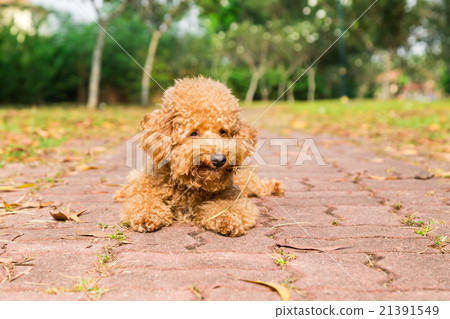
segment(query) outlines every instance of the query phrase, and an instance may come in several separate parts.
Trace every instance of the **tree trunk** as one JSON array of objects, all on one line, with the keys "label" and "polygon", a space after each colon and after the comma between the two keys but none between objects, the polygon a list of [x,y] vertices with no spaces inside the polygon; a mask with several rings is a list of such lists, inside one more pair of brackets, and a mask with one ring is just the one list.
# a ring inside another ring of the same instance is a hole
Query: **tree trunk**
[{"label": "tree trunk", "polygon": [[308,77],[307,76],[308,82],[308,87],[307,100],[313,102],[315,99],[315,91],[316,87],[315,82],[315,69],[311,67],[308,71],[307,73]]},{"label": "tree trunk", "polygon": [[[286,88],[286,80],[283,79],[279,84],[278,87],[277,93],[278,97],[281,97],[285,90]],[[281,99],[283,98],[279,98]]]},{"label": "tree trunk", "polygon": [[87,107],[89,110],[93,110],[97,108],[99,101],[99,90],[101,75],[101,67],[103,50],[105,38],[105,33],[104,29],[107,24],[100,22],[100,27],[98,28],[98,32],[97,36],[96,43],[92,58],[91,70],[89,82],[89,87]]},{"label": "tree trunk", "polygon": [[264,101],[268,101],[269,97],[269,90],[266,83],[265,78],[262,78],[260,84],[261,82],[260,89],[261,99]]},{"label": "tree trunk", "polygon": [[145,106],[149,105],[149,100],[150,78],[155,58],[157,47],[162,33],[159,29],[153,32],[153,34],[148,49],[142,77],[141,86],[141,104]]},{"label": "tree trunk", "polygon": [[231,71],[227,70],[224,72],[223,72],[222,76],[220,78],[221,83],[225,84],[226,85],[231,74]]},{"label": "tree trunk", "polygon": [[384,57],[384,73],[380,97],[383,100],[388,100],[391,98],[390,89],[390,79],[391,63],[392,58],[391,57],[391,52],[387,51]]},{"label": "tree trunk", "polygon": [[245,102],[252,102],[258,85],[258,83],[261,77],[260,72],[253,72],[252,75],[249,87],[247,93],[246,92]]},{"label": "tree trunk", "polygon": [[291,84],[293,83],[290,83],[288,87],[289,87],[289,88],[286,93],[287,97],[287,101],[291,103],[295,102],[294,91],[294,86],[296,86]]},{"label": "tree trunk", "polygon": [[363,80],[362,84],[358,86],[356,99],[363,99],[367,92],[369,87],[368,82],[367,80]]}]

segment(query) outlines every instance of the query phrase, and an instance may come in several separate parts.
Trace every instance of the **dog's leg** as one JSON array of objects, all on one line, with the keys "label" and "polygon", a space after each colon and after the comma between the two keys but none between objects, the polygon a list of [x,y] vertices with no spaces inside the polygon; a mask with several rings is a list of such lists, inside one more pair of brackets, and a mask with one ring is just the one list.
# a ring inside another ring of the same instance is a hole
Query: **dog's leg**
[{"label": "dog's leg", "polygon": [[[113,201],[116,202],[120,203],[124,202],[130,197],[133,195],[133,189],[132,185],[135,185],[140,183],[140,181],[145,181],[144,175],[140,172],[136,170],[133,170],[128,176],[128,184],[124,186],[123,186],[114,193],[113,197]],[[145,187],[145,183],[144,183],[142,187]]]},{"label": "dog's leg", "polygon": [[232,200],[215,199],[215,200],[205,202],[198,207],[198,210],[193,220],[197,224],[201,225],[207,229],[212,230],[227,236],[233,237],[245,234],[247,230],[255,226],[259,214],[259,210],[253,202],[247,198],[243,198],[236,201]]},{"label": "dog's leg", "polygon": [[113,201],[117,203],[121,203],[125,201],[127,197],[129,187],[131,186],[127,185],[119,189],[114,193],[113,197]]},{"label": "dog's leg", "polygon": [[234,183],[241,189],[245,186],[249,178],[250,180],[245,188],[244,192],[247,196],[254,197],[259,197],[272,195],[277,196],[282,196],[284,193],[284,188],[281,182],[274,179],[266,179],[268,178],[260,179],[256,174],[250,178],[251,170],[246,169],[238,170],[234,179]]},{"label": "dog's leg", "polygon": [[154,198],[147,194],[138,194],[128,199],[123,206],[121,216],[122,221],[127,221],[133,230],[140,232],[151,232],[157,230],[163,226],[167,226],[173,223],[174,217],[169,207],[160,200]]}]

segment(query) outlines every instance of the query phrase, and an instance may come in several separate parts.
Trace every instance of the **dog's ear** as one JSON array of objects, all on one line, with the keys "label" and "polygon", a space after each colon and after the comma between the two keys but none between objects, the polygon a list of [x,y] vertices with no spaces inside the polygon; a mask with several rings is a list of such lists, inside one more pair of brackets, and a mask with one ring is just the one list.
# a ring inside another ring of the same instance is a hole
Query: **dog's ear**
[{"label": "dog's ear", "polygon": [[239,153],[238,151],[238,162],[242,162],[246,157],[250,155],[254,152],[257,141],[257,131],[249,124],[245,121],[241,119],[239,125],[239,131],[235,137],[238,142]]},{"label": "dog's ear", "polygon": [[153,166],[157,166],[158,163],[168,158],[171,151],[171,124],[166,111],[161,109],[145,115],[141,122],[142,134],[139,140],[140,147],[150,156],[149,160],[153,161]]}]

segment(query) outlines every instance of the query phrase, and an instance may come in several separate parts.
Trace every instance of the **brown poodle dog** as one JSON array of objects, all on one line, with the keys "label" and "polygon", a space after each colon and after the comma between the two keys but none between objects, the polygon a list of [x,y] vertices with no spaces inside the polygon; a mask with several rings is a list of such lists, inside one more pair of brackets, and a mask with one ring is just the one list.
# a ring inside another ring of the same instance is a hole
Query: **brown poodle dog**
[{"label": "brown poodle dog", "polygon": [[268,179],[260,180],[248,169],[242,167],[242,163],[254,150],[257,138],[255,130],[241,118],[238,101],[226,86],[211,79],[199,77],[177,80],[174,86],[169,88],[163,98],[162,108],[144,116],[141,123],[143,131],[138,144],[148,155],[146,172],[133,171],[130,176],[128,185],[116,192],[114,200],[124,202],[121,215],[122,220],[129,222],[133,230],[141,232],[154,231],[175,221],[184,221],[193,223],[228,236],[240,236],[256,224],[259,212],[257,206],[246,196],[283,195],[283,188],[280,182]]}]

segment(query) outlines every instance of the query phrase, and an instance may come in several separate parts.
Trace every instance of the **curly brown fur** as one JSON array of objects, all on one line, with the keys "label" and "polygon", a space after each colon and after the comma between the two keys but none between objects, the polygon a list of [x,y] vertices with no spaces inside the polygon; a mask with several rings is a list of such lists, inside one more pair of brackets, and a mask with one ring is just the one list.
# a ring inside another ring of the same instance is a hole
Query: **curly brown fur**
[{"label": "curly brown fur", "polygon": [[[198,77],[177,80],[174,86],[168,89],[163,98],[162,108],[144,116],[141,124],[143,132],[138,144],[149,154],[145,173],[134,171],[130,174],[128,185],[117,191],[113,200],[123,202],[121,219],[130,223],[132,229],[139,232],[154,231],[175,221],[190,222],[228,236],[237,236],[242,235],[256,224],[259,212],[255,204],[245,197],[250,196],[281,195],[284,189],[279,181],[265,179],[260,180],[255,176],[250,176],[250,171],[237,169],[253,151],[257,140],[256,131],[240,117],[240,110],[238,101],[226,86],[211,79]],[[217,153],[225,155],[226,163],[218,168],[210,156]],[[197,148],[193,146],[198,138],[213,140],[210,144]]]}]

